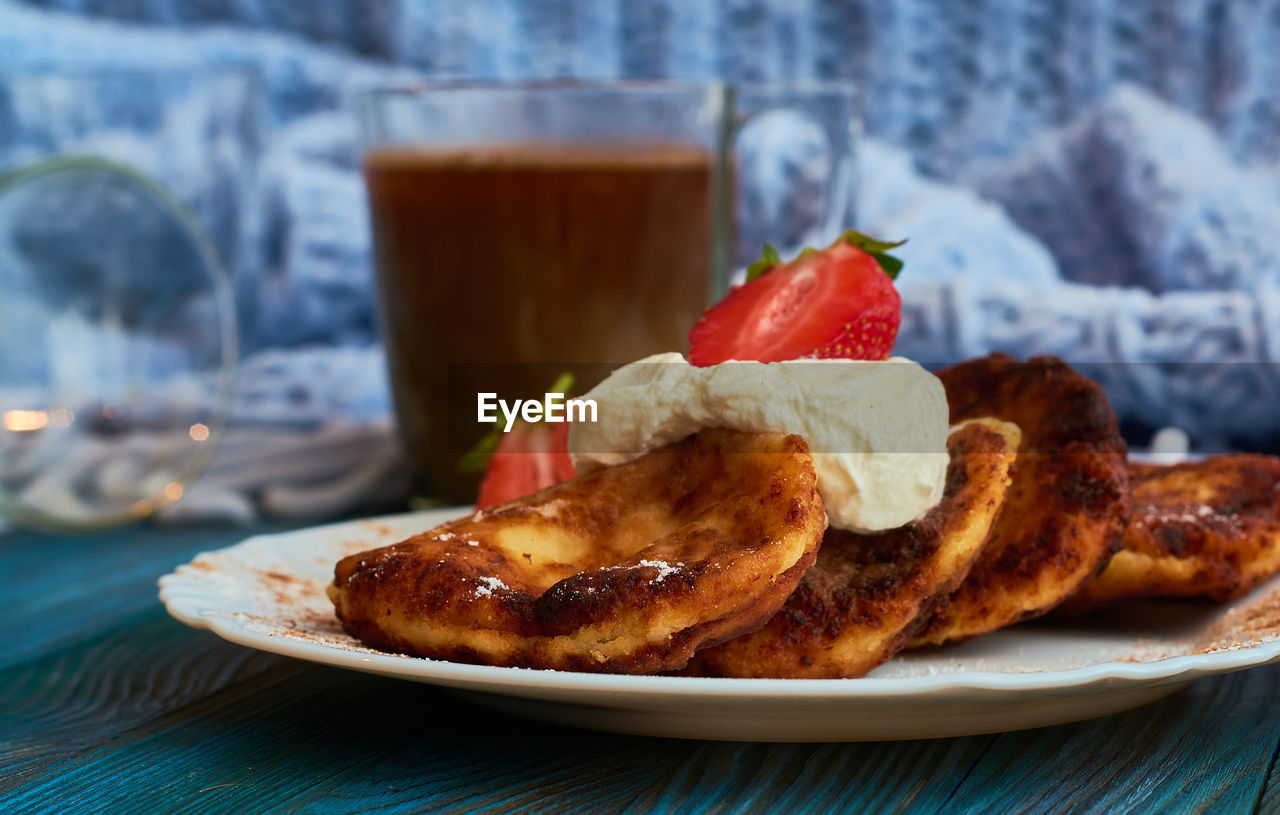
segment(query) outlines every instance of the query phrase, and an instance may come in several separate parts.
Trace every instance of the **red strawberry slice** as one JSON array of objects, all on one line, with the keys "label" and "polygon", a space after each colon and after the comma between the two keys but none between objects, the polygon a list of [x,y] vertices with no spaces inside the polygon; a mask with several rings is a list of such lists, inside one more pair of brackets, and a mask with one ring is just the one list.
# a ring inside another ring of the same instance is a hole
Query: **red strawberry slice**
[{"label": "red strawberry slice", "polygon": [[[892,280],[902,264],[884,251],[895,246],[850,231],[825,250],[806,250],[786,264],[771,264],[776,255],[766,249],[766,260],[752,266],[746,283],[735,287],[719,302],[710,308],[690,332],[690,362],[701,367],[735,359],[768,362],[807,358],[840,358],[881,360],[890,356],[901,320],[901,301]],[[762,265],[767,270],[752,279]]]},{"label": "red strawberry slice", "polygon": [[511,501],[560,482],[574,478],[576,474],[567,451],[568,422],[554,424],[538,423],[519,423],[509,432],[503,434],[496,450],[489,461],[486,473],[480,485],[476,505],[479,510]]}]

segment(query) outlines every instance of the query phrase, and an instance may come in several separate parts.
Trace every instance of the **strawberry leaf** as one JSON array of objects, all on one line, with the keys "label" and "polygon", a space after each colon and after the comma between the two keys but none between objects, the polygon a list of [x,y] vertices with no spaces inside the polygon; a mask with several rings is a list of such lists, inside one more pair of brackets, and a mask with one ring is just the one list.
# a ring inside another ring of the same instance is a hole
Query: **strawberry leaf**
[{"label": "strawberry leaf", "polygon": [[782,262],[781,258],[775,248],[770,244],[766,243],[763,248],[761,257],[747,267],[746,274],[746,282],[751,282]]},{"label": "strawberry leaf", "polygon": [[870,253],[890,279],[896,281],[898,275],[903,267],[903,261],[895,256],[879,252],[874,253]]},{"label": "strawberry leaf", "polygon": [[891,279],[895,280],[903,267],[901,259],[889,254],[888,251],[905,244],[906,240],[894,242],[881,241],[854,230],[848,230],[841,235],[840,239],[872,256]]}]

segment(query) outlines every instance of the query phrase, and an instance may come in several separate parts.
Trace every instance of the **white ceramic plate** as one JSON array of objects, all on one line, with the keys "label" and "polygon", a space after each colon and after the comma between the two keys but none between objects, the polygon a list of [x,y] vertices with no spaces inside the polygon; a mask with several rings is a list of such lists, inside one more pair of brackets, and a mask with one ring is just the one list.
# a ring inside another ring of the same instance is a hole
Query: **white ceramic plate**
[{"label": "white ceramic plate", "polygon": [[1024,624],[990,634],[958,647],[917,652],[897,657],[865,678],[848,680],[759,680],[604,675],[466,665],[383,653],[365,648],[342,632],[324,592],[337,558],[400,539],[467,512],[454,509],[337,524],[253,538],[223,550],[203,554],[160,580],[160,598],[175,619],[246,646],[315,662],[442,686],[489,707],[557,723],[617,732],[684,738],[785,741],[908,739],[986,733],[1048,725],[1114,713],[1160,698],[1198,678],[1280,660],[1280,583],[1272,582],[1228,607],[1151,603],[1132,606],[1100,623],[1070,625]]}]

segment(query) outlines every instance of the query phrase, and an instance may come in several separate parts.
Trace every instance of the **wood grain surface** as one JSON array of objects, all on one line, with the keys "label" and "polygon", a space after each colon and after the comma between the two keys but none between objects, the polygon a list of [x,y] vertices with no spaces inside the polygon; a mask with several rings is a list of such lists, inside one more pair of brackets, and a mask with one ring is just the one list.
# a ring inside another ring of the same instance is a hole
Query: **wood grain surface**
[{"label": "wood grain surface", "polygon": [[202,550],[230,545],[250,533],[239,529],[156,530],[143,528],[94,537],[63,538],[25,533],[0,537],[0,812],[144,811],[201,813],[219,811],[670,812],[1199,812],[1280,812],[1280,779],[1274,766],[1280,733],[1280,666],[1205,680],[1148,707],[1089,722],[993,736],[895,743],[790,745],[663,740],[571,730],[489,712],[428,686],[313,665],[244,649],[170,620],[156,601],[155,578]]}]

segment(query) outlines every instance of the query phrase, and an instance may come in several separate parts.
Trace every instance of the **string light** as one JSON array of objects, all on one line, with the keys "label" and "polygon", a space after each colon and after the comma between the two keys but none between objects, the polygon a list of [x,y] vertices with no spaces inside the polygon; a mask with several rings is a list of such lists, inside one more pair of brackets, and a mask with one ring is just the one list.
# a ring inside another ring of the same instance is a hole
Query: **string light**
[{"label": "string light", "polygon": [[3,425],[5,430],[16,432],[28,432],[43,429],[49,424],[50,418],[48,412],[41,410],[8,410],[3,415]]}]

